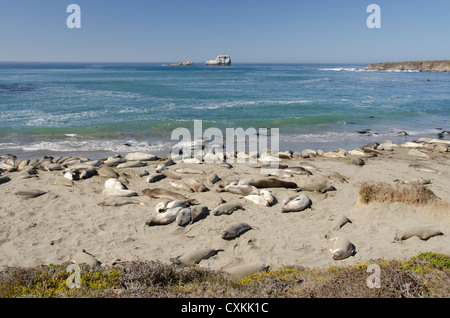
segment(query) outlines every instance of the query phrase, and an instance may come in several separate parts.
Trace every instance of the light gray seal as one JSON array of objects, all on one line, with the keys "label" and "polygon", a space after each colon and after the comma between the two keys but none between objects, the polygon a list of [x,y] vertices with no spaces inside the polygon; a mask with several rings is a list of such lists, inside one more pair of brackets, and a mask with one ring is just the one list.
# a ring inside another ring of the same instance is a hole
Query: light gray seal
[{"label": "light gray seal", "polygon": [[180,207],[176,207],[178,208],[169,209],[162,213],[160,213],[152,217],[146,221],[145,225],[151,226],[158,225],[167,225],[175,221],[179,211],[183,208]]},{"label": "light gray seal", "polygon": [[36,198],[43,195],[47,193],[48,192],[38,189],[20,188],[14,192],[14,194],[20,197],[27,199],[32,198]]},{"label": "light gray seal", "polygon": [[406,240],[414,236],[418,237],[422,240],[427,240],[432,237],[442,235],[444,235],[441,231],[437,229],[418,225],[420,226],[412,226],[402,229],[397,229],[395,233],[394,239],[394,243],[395,242]]},{"label": "light gray seal", "polygon": [[283,202],[282,212],[284,213],[289,212],[297,212],[301,211],[305,209],[311,205],[311,201],[308,196],[304,194],[300,194],[300,195],[287,198]]},{"label": "light gray seal", "polygon": [[269,269],[269,265],[262,264],[258,263],[252,263],[248,264],[243,264],[231,267],[231,268],[225,269],[223,270],[233,278],[238,280],[244,278],[250,274],[262,271],[266,271]]},{"label": "light gray seal", "polygon": [[220,251],[224,251],[223,249],[217,248],[203,248],[205,249],[201,249],[193,251],[187,253],[182,256],[179,256],[175,258],[171,258],[170,260],[172,263],[180,265],[193,266],[200,263],[201,260],[207,259],[214,256]]},{"label": "light gray seal", "polygon": [[216,190],[218,192],[228,192],[244,196],[255,194],[259,194],[259,192],[257,188],[253,186],[247,184],[245,185],[237,185],[231,184]]},{"label": "light gray seal", "polygon": [[295,174],[300,175],[312,175],[312,172],[302,167],[298,166],[299,167],[289,167],[283,170],[286,172]]},{"label": "light gray seal", "polygon": [[164,198],[172,200],[186,200],[187,198],[181,194],[180,194],[176,192],[161,188],[154,188],[152,189],[146,189],[142,190],[142,194],[151,198]]},{"label": "light gray seal", "polygon": [[245,208],[239,203],[235,203],[229,202],[231,203],[224,203],[220,205],[217,207],[212,211],[215,216],[219,216],[224,214],[229,215],[233,213],[235,211],[241,209],[243,210]]},{"label": "light gray seal", "polygon": [[333,259],[336,260],[341,260],[347,258],[355,253],[356,248],[355,247],[347,238],[343,237],[336,237],[338,238],[331,239],[331,241],[335,241],[334,248],[329,250],[332,254],[333,252]]},{"label": "light gray seal", "polygon": [[221,237],[226,240],[230,240],[236,238],[246,232],[250,230],[255,228],[246,223],[242,222],[235,222],[230,225],[225,229],[221,232]]},{"label": "light gray seal", "polygon": [[176,217],[176,223],[180,226],[185,226],[189,223],[191,222],[191,212],[190,208],[182,208],[178,213]]}]

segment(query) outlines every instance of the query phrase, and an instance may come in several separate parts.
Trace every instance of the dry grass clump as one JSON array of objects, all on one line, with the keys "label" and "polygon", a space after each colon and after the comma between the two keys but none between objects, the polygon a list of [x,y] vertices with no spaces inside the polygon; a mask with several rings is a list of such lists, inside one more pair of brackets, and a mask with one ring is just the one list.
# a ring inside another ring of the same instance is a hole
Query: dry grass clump
[{"label": "dry grass clump", "polygon": [[359,194],[363,203],[367,204],[371,202],[398,202],[411,205],[423,205],[438,200],[438,197],[429,189],[424,186],[395,187],[395,188],[388,184],[382,182],[375,184],[363,183],[360,188]]},{"label": "dry grass clump", "polygon": [[130,298],[274,298],[354,298],[445,297],[450,297],[450,256],[428,252],[420,254],[406,261],[396,261],[374,260],[369,263],[380,266],[380,288],[370,288],[366,282],[373,272],[367,271],[369,264],[360,264],[348,267],[332,267],[325,269],[312,269],[295,266],[289,266],[266,272],[254,273],[240,280],[234,280],[220,271],[214,271],[195,266],[182,266],[157,262],[129,262],[113,266],[97,267],[82,266],[81,288],[68,288],[66,282],[70,274],[65,271],[68,264],[43,266],[35,268],[8,268],[0,273],[0,298],[27,297],[82,297],[109,298],[113,297]]}]

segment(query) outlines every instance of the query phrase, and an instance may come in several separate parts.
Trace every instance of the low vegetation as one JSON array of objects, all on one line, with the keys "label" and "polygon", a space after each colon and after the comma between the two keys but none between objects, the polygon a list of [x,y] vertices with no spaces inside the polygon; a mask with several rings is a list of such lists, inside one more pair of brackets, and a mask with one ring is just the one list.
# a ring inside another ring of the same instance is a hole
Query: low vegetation
[{"label": "low vegetation", "polygon": [[[291,266],[266,272],[255,273],[240,280],[234,280],[228,277],[222,272],[209,270],[198,267],[179,266],[153,262],[132,262],[111,266],[80,266],[80,278],[78,287],[70,288],[68,282],[73,282],[73,272],[68,271],[68,264],[41,266],[34,268],[8,268],[0,272],[0,297],[5,298],[25,297],[30,298],[66,297],[87,298],[139,297],[152,298],[247,298],[337,298],[352,297],[365,298],[380,297],[387,298],[408,297],[437,298],[450,296],[450,256],[430,252],[420,254],[405,261],[397,261],[375,260],[367,264],[360,264],[348,267],[339,267],[335,266],[324,269],[313,269]],[[373,272],[367,268],[371,264],[377,265],[380,270],[380,286],[369,288],[367,282]]]},{"label": "low vegetation", "polygon": [[398,202],[410,205],[423,205],[438,200],[438,198],[431,190],[424,186],[413,186],[401,187],[397,186],[396,188],[386,183],[379,183],[373,184],[365,183],[361,185],[359,193],[361,201],[366,204],[373,202],[390,202],[388,203]]}]

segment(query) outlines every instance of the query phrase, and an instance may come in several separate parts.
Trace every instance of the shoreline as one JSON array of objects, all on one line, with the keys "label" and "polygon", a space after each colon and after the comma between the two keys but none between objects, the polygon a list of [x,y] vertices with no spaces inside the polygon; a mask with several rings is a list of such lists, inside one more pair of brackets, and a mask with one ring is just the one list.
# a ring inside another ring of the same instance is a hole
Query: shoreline
[{"label": "shoreline", "polygon": [[[1,176],[11,179],[0,185],[4,198],[0,204],[2,218],[0,244],[0,268],[7,266],[35,266],[43,264],[58,264],[69,261],[81,262],[77,255],[83,249],[105,265],[118,261],[155,260],[170,264],[172,259],[195,249],[218,248],[225,250],[216,256],[200,261],[202,267],[225,270],[240,264],[269,264],[272,269],[292,265],[322,268],[329,266],[348,266],[380,258],[403,259],[428,251],[450,254],[450,212],[448,202],[450,183],[448,176],[450,169],[449,140],[429,140],[422,143],[405,142],[370,152],[351,150],[324,151],[310,157],[283,151],[280,163],[289,167],[301,166],[310,171],[310,175],[292,174],[287,177],[277,179],[296,183],[299,189],[322,182],[332,185],[336,190],[322,192],[275,187],[266,189],[277,199],[273,206],[261,206],[250,201],[241,195],[220,190],[231,182],[248,179],[258,180],[267,178],[255,164],[233,163],[232,169],[213,163],[179,163],[166,167],[184,181],[193,180],[205,184],[209,192],[193,192],[174,188],[171,183],[178,180],[168,177],[156,182],[148,183],[147,178],[154,175],[157,167],[166,162],[167,157],[144,162],[145,166],[130,168],[111,167],[119,174],[118,179],[129,189],[136,191],[137,196],[129,199],[134,203],[121,206],[99,206],[100,202],[113,198],[103,192],[108,177],[98,175],[68,183],[63,181],[63,170],[48,171],[37,165],[36,176],[22,178],[26,172],[4,171]],[[429,178],[432,183],[424,185],[439,197],[442,205],[411,206],[399,203],[373,203],[366,205],[359,203],[359,187],[365,182],[374,183],[383,182],[393,185],[411,178]],[[198,202],[208,208],[209,216],[182,227],[174,223],[158,226],[146,226],[145,222],[157,214],[156,205],[165,200],[146,197],[141,191],[153,188],[170,189]],[[414,225],[440,228],[444,235],[424,240],[415,237],[393,244],[395,229]],[[330,251],[334,246],[330,239],[335,236],[346,236],[356,247],[356,254],[341,260],[334,260]],[[285,198],[305,193],[313,204],[302,212],[281,213]],[[232,240],[225,240],[220,237],[220,232],[232,222],[246,222],[255,228]],[[244,209],[235,211],[229,215],[214,215],[218,196],[227,202],[240,203]],[[15,193],[23,187],[44,190],[44,195],[26,200]],[[331,228],[333,219],[342,214],[352,221],[337,230]],[[440,174],[412,169],[410,164],[423,164],[437,170]],[[177,168],[202,169],[205,173],[200,175],[177,172]],[[207,182],[207,177],[214,172],[222,180],[213,184]],[[336,172],[347,181],[337,180],[331,176]],[[364,160],[363,166],[353,161],[357,158]],[[82,162],[92,162],[96,158],[88,157]],[[100,166],[92,166],[93,170],[99,171]]]}]

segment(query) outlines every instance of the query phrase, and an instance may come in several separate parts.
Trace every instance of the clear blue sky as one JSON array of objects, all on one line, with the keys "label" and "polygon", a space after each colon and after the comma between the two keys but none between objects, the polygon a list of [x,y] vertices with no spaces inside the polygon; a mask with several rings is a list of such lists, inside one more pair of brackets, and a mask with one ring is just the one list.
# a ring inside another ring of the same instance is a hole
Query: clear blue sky
[{"label": "clear blue sky", "polygon": [[[189,60],[196,62],[203,62],[220,54],[231,54],[233,62],[363,63],[387,61],[438,59],[450,59],[450,0],[340,0],[220,0],[119,0],[0,0],[0,61],[42,61],[167,62]],[[71,2],[81,6],[81,29],[69,29],[66,25],[66,8]],[[373,2],[381,7],[381,29],[368,29],[366,7]]]}]

